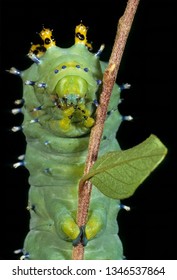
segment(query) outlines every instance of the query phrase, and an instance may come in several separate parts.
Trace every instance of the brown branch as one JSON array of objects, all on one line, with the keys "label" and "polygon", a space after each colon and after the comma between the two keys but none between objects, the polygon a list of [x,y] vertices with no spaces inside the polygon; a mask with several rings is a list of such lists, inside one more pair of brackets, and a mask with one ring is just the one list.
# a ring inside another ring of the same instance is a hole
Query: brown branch
[{"label": "brown branch", "polygon": [[[117,32],[112,52],[107,69],[105,71],[103,77],[103,87],[102,92],[100,96],[99,105],[96,112],[96,119],[95,124],[91,131],[88,150],[88,154],[85,167],[84,174],[87,174],[97,158],[102,135],[107,112],[107,109],[111,94],[117,75],[122,57],[127,40],[132,24],[139,2],[139,0],[129,0],[126,7],[125,11],[123,15],[118,22]],[[78,212],[77,215],[77,223],[79,227],[86,224],[89,205],[92,187],[92,185],[90,181],[83,182],[82,179],[79,184]],[[80,260],[84,259],[84,246],[80,243],[79,245],[73,248],[73,260]]]}]

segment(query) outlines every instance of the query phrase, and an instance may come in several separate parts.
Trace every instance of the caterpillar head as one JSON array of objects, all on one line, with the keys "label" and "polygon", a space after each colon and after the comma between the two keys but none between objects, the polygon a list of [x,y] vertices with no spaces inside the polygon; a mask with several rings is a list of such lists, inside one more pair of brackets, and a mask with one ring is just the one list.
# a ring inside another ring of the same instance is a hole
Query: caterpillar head
[{"label": "caterpillar head", "polygon": [[[27,102],[26,103],[25,108],[34,119],[38,118],[38,123],[39,123],[56,134],[68,137],[74,137],[83,135],[89,133],[91,128],[94,124],[96,106],[95,105],[95,100],[99,99],[100,86],[102,77],[102,73],[98,54],[91,53],[88,49],[92,47],[87,41],[87,29],[82,23],[75,28],[75,44],[69,48],[61,48],[55,45],[51,30],[42,28],[44,29],[39,33],[44,42],[43,46],[39,45],[32,45],[28,56],[35,62],[27,70],[23,71],[21,75],[24,82],[24,98]],[[36,56],[36,46],[40,50],[44,48],[45,52],[39,52]],[[34,110],[34,108],[39,108],[40,106],[41,110]]]}]

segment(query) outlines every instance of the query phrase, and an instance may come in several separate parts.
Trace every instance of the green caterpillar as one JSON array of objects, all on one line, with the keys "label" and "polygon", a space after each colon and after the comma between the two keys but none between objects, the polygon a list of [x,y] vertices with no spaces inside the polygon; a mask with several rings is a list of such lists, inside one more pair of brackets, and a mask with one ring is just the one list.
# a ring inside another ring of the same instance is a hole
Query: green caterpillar
[{"label": "green caterpillar", "polygon": [[[63,49],[56,46],[51,30],[44,28],[40,34],[44,45],[32,45],[28,55],[34,62],[26,71],[20,71],[12,67],[9,72],[20,76],[23,81],[24,90],[23,95],[24,105],[22,109],[14,109],[14,113],[21,111],[24,115],[24,120],[21,127],[12,127],[13,132],[22,128],[27,140],[25,159],[15,164],[14,168],[24,164],[30,173],[29,182],[31,186],[29,192],[28,210],[30,211],[30,230],[25,239],[22,259],[37,260],[67,260],[72,259],[72,249],[80,240],[85,246],[85,260],[96,259],[100,260],[104,259],[113,260],[123,259],[123,248],[118,233],[117,215],[121,207],[120,201],[109,197],[105,195],[93,185],[87,224],[80,229],[76,222],[76,217],[78,197],[78,184],[83,174],[87,154],[90,131],[95,121],[95,112],[99,102],[99,97],[101,90],[103,73],[107,65],[98,59],[104,47],[102,45],[96,54],[90,52],[91,46],[86,39],[87,28],[82,23],[75,28],[75,43],[71,48]],[[120,150],[116,137],[117,130],[123,119],[118,110],[118,105],[120,98],[121,87],[115,84],[112,93],[108,108],[107,117],[105,124],[98,158],[110,152]]]}]

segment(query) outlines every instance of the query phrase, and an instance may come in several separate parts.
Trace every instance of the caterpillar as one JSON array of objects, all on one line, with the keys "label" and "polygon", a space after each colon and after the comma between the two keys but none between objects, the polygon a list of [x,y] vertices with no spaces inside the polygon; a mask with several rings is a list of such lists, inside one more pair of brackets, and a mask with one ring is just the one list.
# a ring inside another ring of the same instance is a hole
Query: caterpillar
[{"label": "caterpillar", "polygon": [[[119,229],[117,221],[119,210],[123,207],[119,199],[113,199],[105,195],[93,185],[87,223],[84,227],[79,228],[76,222],[76,218],[78,195],[78,183],[83,174],[87,154],[90,132],[95,122],[97,108],[101,91],[103,74],[107,64],[99,59],[104,48],[103,44],[95,54],[91,52],[92,46],[87,40],[87,28],[81,23],[75,28],[75,44],[68,48],[61,48],[57,46],[50,29],[43,28],[39,35],[43,41],[43,45],[32,45],[28,54],[33,63],[27,70],[20,71],[13,67],[8,72],[20,76],[23,82],[23,100],[17,100],[16,104],[23,103],[23,108],[13,109],[14,114],[21,112],[25,115],[22,125],[13,127],[12,131],[23,130],[27,143],[25,157],[13,165],[15,168],[24,164],[30,173],[29,180],[30,188],[27,208],[30,212],[30,228],[24,242],[22,259],[37,260],[72,260],[72,248],[81,241],[85,247],[84,259],[100,259],[116,260],[124,258],[122,243],[118,235]],[[122,117],[118,109],[121,90],[130,86],[127,84],[121,87],[115,83],[109,104],[101,143],[98,158],[109,152],[120,150],[116,135],[122,120],[126,118],[130,120],[132,116]]]}]

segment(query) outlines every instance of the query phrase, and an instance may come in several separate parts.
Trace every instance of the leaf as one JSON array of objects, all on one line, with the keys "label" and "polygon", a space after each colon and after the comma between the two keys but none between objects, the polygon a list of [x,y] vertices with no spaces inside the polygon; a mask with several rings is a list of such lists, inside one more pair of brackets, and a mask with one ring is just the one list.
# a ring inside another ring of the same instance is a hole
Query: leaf
[{"label": "leaf", "polygon": [[83,177],[82,181],[90,180],[103,194],[111,198],[118,199],[124,199],[133,195],[133,194],[138,187],[149,175],[160,163],[164,158],[167,152],[167,148],[163,144],[156,136],[152,134],[146,140],[132,148],[122,151],[117,151],[109,152],[103,156],[97,159],[97,160],[90,170],[90,172]]}]

